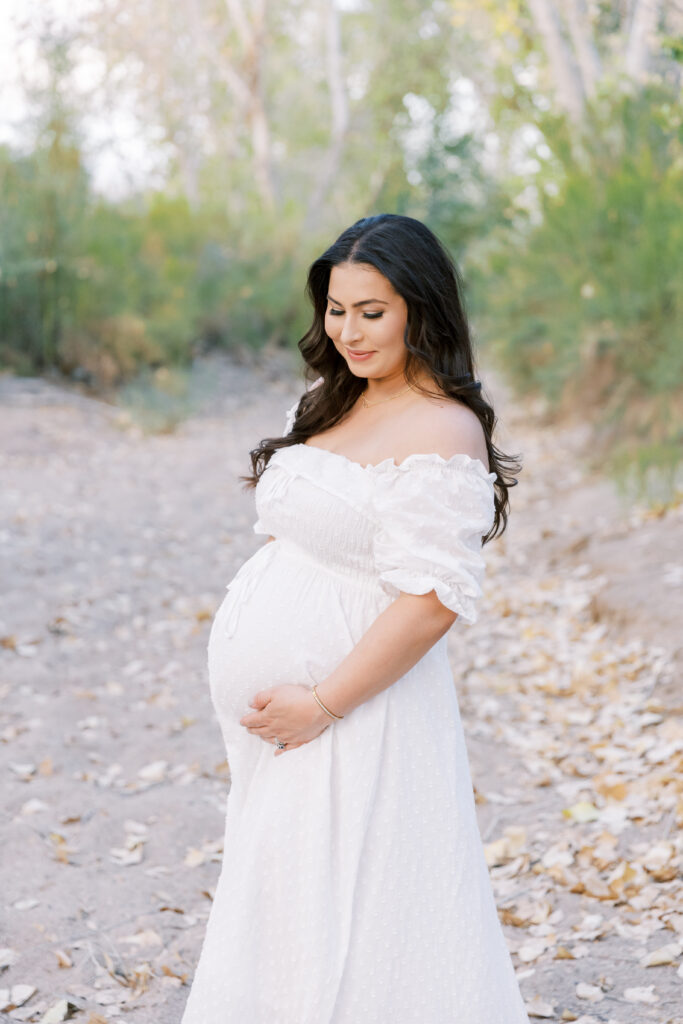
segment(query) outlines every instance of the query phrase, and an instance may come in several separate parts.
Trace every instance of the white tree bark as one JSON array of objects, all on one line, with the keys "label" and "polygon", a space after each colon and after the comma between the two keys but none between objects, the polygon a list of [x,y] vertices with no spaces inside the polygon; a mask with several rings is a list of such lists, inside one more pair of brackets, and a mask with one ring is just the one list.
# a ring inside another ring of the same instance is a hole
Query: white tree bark
[{"label": "white tree bark", "polygon": [[225,0],[226,10],[239,38],[243,53],[243,59],[240,71],[226,61],[226,78],[236,95],[240,93],[246,105],[253,155],[255,180],[262,200],[267,209],[271,210],[276,206],[272,174],[272,145],[270,127],[266,111],[263,84],[263,60],[265,40],[265,0],[251,0],[251,18],[247,14],[243,0]]},{"label": "white tree bark", "polygon": [[559,14],[552,0],[528,0],[529,9],[544,43],[551,75],[555,83],[558,99],[561,105],[574,122],[578,122],[582,119],[585,100],[585,92],[582,79],[571,50],[563,34]]},{"label": "white tree bark", "polygon": [[331,127],[328,149],[320,164],[317,183],[307,207],[305,222],[305,228],[309,228],[317,222],[321,210],[336,178],[341,163],[349,120],[349,109],[347,93],[343,70],[343,61],[339,11],[334,0],[325,0],[323,15],[324,20],[326,47],[326,74],[330,99],[331,113]]},{"label": "white tree bark", "polygon": [[584,90],[587,97],[593,97],[599,80],[602,74],[602,65],[600,56],[594,41],[594,36],[587,9],[585,0],[566,0],[565,7],[565,14],[571,38],[583,81]]},{"label": "white tree bark", "polygon": [[647,77],[651,53],[655,40],[661,9],[661,0],[633,0],[632,14],[626,50],[625,69],[629,76],[635,80],[641,82]]}]

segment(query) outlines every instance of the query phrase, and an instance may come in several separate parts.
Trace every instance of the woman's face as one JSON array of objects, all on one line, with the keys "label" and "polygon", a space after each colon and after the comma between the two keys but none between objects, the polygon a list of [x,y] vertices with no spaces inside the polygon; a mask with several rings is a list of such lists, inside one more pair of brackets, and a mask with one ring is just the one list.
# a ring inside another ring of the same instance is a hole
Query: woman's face
[{"label": "woman's face", "polygon": [[[395,291],[389,280],[373,267],[365,264],[343,263],[332,268],[330,275],[327,306],[325,316],[325,331],[347,363],[350,370],[358,377],[384,379],[402,375],[407,355],[404,339],[407,316],[407,306],[404,299]],[[354,358],[354,353],[370,353],[363,358]]]}]

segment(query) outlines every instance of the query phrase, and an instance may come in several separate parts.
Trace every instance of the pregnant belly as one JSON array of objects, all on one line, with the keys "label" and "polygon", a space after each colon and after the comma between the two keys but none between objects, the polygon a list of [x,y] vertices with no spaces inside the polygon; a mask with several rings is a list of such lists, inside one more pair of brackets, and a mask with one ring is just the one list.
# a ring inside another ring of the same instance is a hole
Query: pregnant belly
[{"label": "pregnant belly", "polygon": [[345,579],[306,558],[298,559],[280,549],[277,541],[265,544],[244,564],[228,586],[226,595],[214,618],[208,644],[208,663],[211,697],[226,739],[245,732],[238,720],[249,710],[249,700],[261,689],[284,683],[301,683],[312,686],[331,672],[355,645],[381,609],[377,592],[371,581],[362,583],[354,578]]}]

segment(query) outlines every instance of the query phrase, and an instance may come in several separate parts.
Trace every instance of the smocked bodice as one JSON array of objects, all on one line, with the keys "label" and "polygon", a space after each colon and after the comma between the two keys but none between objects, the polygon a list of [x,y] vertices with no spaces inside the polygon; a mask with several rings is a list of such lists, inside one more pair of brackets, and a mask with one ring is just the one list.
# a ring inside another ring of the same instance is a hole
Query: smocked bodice
[{"label": "smocked bodice", "polygon": [[481,547],[482,537],[491,526],[494,511],[493,492],[494,473],[488,473],[481,462],[462,453],[447,459],[435,454],[413,454],[397,465],[392,458],[375,465],[363,466],[341,455],[311,445],[299,444],[276,450],[256,487],[255,499],[258,518],[252,530],[296,545],[305,555],[342,574],[374,577],[385,592],[395,597],[401,591],[422,595],[434,589],[442,602],[466,621],[474,622],[485,567]]}]

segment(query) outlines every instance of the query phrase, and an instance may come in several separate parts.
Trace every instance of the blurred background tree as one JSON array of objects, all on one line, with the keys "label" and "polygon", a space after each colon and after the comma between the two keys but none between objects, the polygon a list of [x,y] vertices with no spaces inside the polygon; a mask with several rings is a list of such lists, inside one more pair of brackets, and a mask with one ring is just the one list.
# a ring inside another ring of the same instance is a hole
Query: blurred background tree
[{"label": "blurred background tree", "polygon": [[[618,466],[677,466],[681,453],[683,223],[681,61],[683,57],[683,9],[670,0],[250,0],[90,0],[58,18],[53,3],[16,7],[17,75],[25,99],[21,121],[0,148],[0,360],[22,374],[55,368],[101,390],[126,383],[149,367],[184,366],[205,349],[295,345],[309,317],[302,289],[308,264],[341,230],[361,216],[382,210],[421,217],[447,242],[463,269],[477,338],[488,362],[495,359],[521,393],[542,394],[554,413],[576,412],[595,423],[597,455]],[[116,163],[116,187],[100,182],[106,161]]]}]

